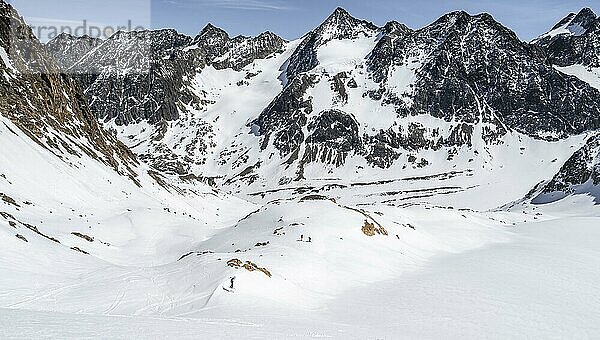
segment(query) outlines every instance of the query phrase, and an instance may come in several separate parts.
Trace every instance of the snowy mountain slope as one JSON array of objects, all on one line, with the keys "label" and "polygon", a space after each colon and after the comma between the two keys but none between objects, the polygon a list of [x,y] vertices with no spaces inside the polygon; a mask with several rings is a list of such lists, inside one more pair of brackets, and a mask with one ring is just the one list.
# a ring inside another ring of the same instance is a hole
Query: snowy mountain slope
[{"label": "snowy mountain slope", "polygon": [[[23,65],[33,61],[17,59],[21,51],[12,49],[14,45],[4,45],[10,65],[3,64],[1,69],[7,76],[1,83],[6,92],[2,93],[0,125],[0,235],[2,244],[1,269],[4,304],[11,305],[22,295],[16,294],[4,295],[7,291],[38,292],[43,289],[65,285],[71,286],[83,275],[101,271],[123,272],[126,265],[131,272],[143,266],[154,266],[175,261],[195,243],[208,237],[222,227],[232,224],[255,207],[251,204],[222,194],[192,179],[183,180],[165,178],[138,163],[130,151],[97,125],[89,110],[79,87],[66,76],[60,75],[56,67],[44,53],[38,41],[31,37],[29,50],[37,53],[35,62],[46,67],[46,74],[30,73]],[[1,29],[13,27],[6,19],[20,18],[11,7],[2,3]],[[2,30],[3,41],[11,37]]]},{"label": "snowy mountain slope", "polygon": [[[394,21],[380,27],[354,17],[339,7],[317,28],[298,41],[287,43],[268,32],[255,38],[232,37],[209,23],[195,38],[165,39],[178,34],[171,30],[116,35],[91,53],[72,69],[90,66],[101,74],[90,81],[82,80],[94,111],[142,159],[159,172],[203,178],[212,183],[248,192],[266,190],[307,179],[306,169],[326,168],[319,173],[311,172],[310,178],[324,179],[337,176],[364,176],[376,172],[381,179],[393,177],[383,174],[422,168],[419,175],[435,174],[438,166],[430,166],[434,159],[457,159],[451,168],[490,154],[489,150],[510,133],[509,140],[540,138],[551,140],[562,139],[595,128],[598,124],[598,90],[549,66],[538,49],[518,40],[515,34],[485,14],[472,16],[464,12],[454,12],[421,29],[414,31]],[[141,49],[129,36],[141,36],[157,56],[137,55],[147,62],[153,59],[149,74],[127,74],[129,63],[138,64],[130,51]],[[118,67],[101,66],[103,55],[120,55]],[[164,45],[165,40],[181,42]],[[125,75],[114,74],[119,68]],[[388,171],[373,171],[372,167]]]},{"label": "snowy mountain slope", "polygon": [[[489,316],[473,317],[473,310],[501,310],[507,318],[493,319],[503,324],[509,320],[518,330],[539,334],[550,330],[530,328],[521,318],[561,325],[561,332],[594,332],[590,318],[576,319],[578,310],[590,312],[596,295],[585,273],[594,274],[594,268],[580,259],[593,259],[594,253],[581,249],[578,230],[584,225],[591,229],[598,219],[590,217],[565,233],[565,228],[559,226],[574,220],[556,217],[558,209],[491,213],[487,214],[422,206],[402,209],[379,206],[371,219],[359,212],[343,208],[333,202],[306,199],[302,202],[295,200],[281,200],[265,206],[241,221],[191,248],[192,252],[180,259],[158,265],[143,265],[134,256],[116,266],[90,256],[63,254],[37,244],[38,252],[32,254],[11,246],[1,250],[6,263],[0,264],[2,292],[0,296],[1,306],[15,310],[1,314],[4,318],[21,310],[60,311],[63,319],[76,320],[111,315],[129,315],[127,324],[132,325],[151,317],[159,324],[176,321],[180,324],[204,322],[225,326],[235,338],[255,334],[287,334],[290,329],[305,332],[319,330],[338,338],[356,326],[361,333],[394,335],[401,331],[429,334],[444,331],[454,334],[460,331],[450,325],[462,324],[464,319],[487,320]],[[433,328],[410,326],[449,317],[455,322],[435,324]],[[466,326],[459,330],[471,334],[489,334],[487,328]],[[551,302],[558,299],[568,306],[558,318]],[[513,280],[523,279],[519,284],[499,285],[499,279],[505,275]],[[48,268],[31,265],[42,255],[52,265]],[[305,324],[302,320],[317,317],[323,325]],[[516,328],[502,326],[502,334],[515,334]],[[545,304],[529,295],[533,289],[544,298]],[[255,326],[241,329],[226,327],[230,323]],[[193,337],[213,329],[205,327],[188,336]],[[551,282],[540,285],[539,274]],[[576,302],[589,293],[588,303]],[[298,320],[294,327],[284,328],[292,320]],[[383,234],[376,222],[381,223],[387,235]],[[242,266],[249,261],[248,269],[265,268],[251,271]],[[555,293],[561,287],[569,293]],[[549,236],[547,226],[552,226],[553,233]],[[160,334],[161,326],[151,331]],[[125,330],[114,330],[115,336]],[[23,286],[28,281],[38,284]],[[110,329],[119,323],[112,321]]]},{"label": "snowy mountain slope", "polygon": [[[65,338],[96,337],[151,337],[192,339],[197,337],[258,339],[267,337],[298,338],[328,337],[335,338],[440,338],[485,337],[489,338],[548,337],[594,337],[598,334],[597,317],[598,289],[594,279],[598,273],[598,266],[594,265],[598,254],[597,231],[597,215],[578,218],[562,216],[546,221],[535,220],[519,226],[506,242],[496,243],[471,251],[441,256],[433,259],[417,270],[383,282],[374,283],[348,290],[327,301],[324,308],[293,310],[258,299],[237,300],[233,303],[219,303],[206,310],[178,317],[109,316],[90,313],[62,313],[3,308],[0,312],[0,324],[13,326],[1,328],[0,335],[7,338],[29,336],[49,336]],[[82,295],[76,304],[80,309],[90,308],[100,295]],[[132,281],[137,285],[147,274],[138,271],[138,275],[114,280],[123,282],[122,290]],[[589,213],[590,206],[577,202]],[[554,206],[553,214],[565,207]],[[131,300],[117,299],[117,305]],[[60,297],[60,291],[48,292]],[[78,308],[69,302],[69,309]]]},{"label": "snowy mountain slope", "polygon": [[544,186],[543,190],[538,196],[534,198],[533,202],[539,204],[557,201],[571,194],[588,194],[595,198],[596,202],[599,203],[600,197],[600,161],[600,143],[598,135],[590,137],[584,146],[576,152],[573,155],[562,167],[549,183]]},{"label": "snowy mountain slope", "polygon": [[[58,67],[47,55],[42,45],[15,10],[9,5],[2,3],[0,9],[0,41],[3,53],[3,62],[0,66],[0,89],[0,112],[21,131],[43,148],[59,157],[78,156],[90,157],[102,162],[134,180],[135,174],[132,169],[138,163],[134,155],[120,142],[100,128],[96,120],[90,111],[78,85],[74,80],[60,73]],[[7,128],[17,134],[16,130]]]},{"label": "snowy mountain slope", "polygon": [[[379,28],[338,9],[320,26],[299,41],[287,42],[267,32],[255,38],[234,37],[209,24],[195,39],[170,30],[116,34],[74,64],[95,113],[126,147],[96,124],[80,87],[60,72],[35,39],[31,43],[46,73],[26,73],[32,61],[18,59],[2,34],[3,92],[0,96],[0,312],[0,323],[19,321],[21,329],[32,325],[22,320],[24,310],[42,318],[42,323],[57,321],[44,312],[52,311],[77,324],[111,322],[100,337],[142,336],[142,327],[159,328],[152,336],[189,325],[194,332],[175,335],[225,337],[306,336],[356,337],[439,336],[595,335],[594,318],[576,317],[594,310],[597,246],[585,236],[599,217],[591,195],[578,195],[542,205],[530,203],[531,188],[537,185],[538,193],[551,178],[561,190],[595,180],[597,146],[594,132],[600,92],[575,78],[561,74],[545,61],[544,52],[522,42],[488,15],[449,14],[416,32],[394,21]],[[559,325],[542,329],[526,328],[530,323]],[[555,294],[566,308],[556,308],[549,299]],[[498,320],[502,330],[492,333],[492,320]],[[56,323],[39,334],[55,334]],[[564,229],[571,222],[583,227]],[[198,330],[199,322],[213,325]]]},{"label": "snowy mountain slope", "polygon": [[[245,171],[234,175],[228,182],[240,179],[254,187],[271,188],[304,180],[339,178],[343,181],[356,177],[392,178],[391,173],[409,173],[411,168],[421,175],[440,173],[438,166],[448,159],[451,168],[465,164],[465,158],[486,162],[495,157],[490,151],[497,144],[504,145],[503,140],[508,132],[508,140],[564,137],[594,128],[599,92],[575,78],[567,77],[548,66],[532,47],[519,41],[514,34],[494,21],[489,15],[471,16],[463,12],[456,12],[440,18],[436,23],[414,32],[392,23],[381,30],[390,32],[385,40],[377,31],[350,39],[332,40],[317,48],[318,63],[309,71],[293,78],[251,125],[251,129],[260,134],[261,153],[258,162],[254,156]],[[575,92],[582,96],[570,102],[553,100],[556,93],[569,92],[574,88],[582,89]],[[318,29],[303,39],[302,46],[314,39]],[[369,170],[375,167],[390,170],[386,171]],[[297,48],[294,53],[301,53],[303,49]]]},{"label": "snowy mountain slope", "polygon": [[577,64],[573,65],[563,67],[557,66],[556,65],[556,69],[563,73],[574,76],[587,83],[591,86],[595,88],[600,90],[600,68],[592,68]]},{"label": "snowy mountain slope", "polygon": [[585,8],[576,14],[572,13],[555,26],[550,32],[543,35],[532,42],[546,51],[549,61],[556,66],[558,70],[566,74],[572,75],[588,83],[595,88],[599,88],[600,80],[600,60],[597,58],[600,53],[600,19],[590,8]]},{"label": "snowy mountain slope", "polygon": [[[208,178],[222,176],[222,170],[212,170],[222,162],[220,158],[231,158],[229,147],[237,151],[244,150],[241,146],[255,140],[248,135],[250,130],[246,125],[252,120],[252,114],[268,104],[269,100],[281,90],[281,82],[276,78],[280,75],[279,66],[289,54],[284,53],[273,58],[258,60],[238,71],[229,68],[217,69],[212,65],[205,67],[201,73],[190,78],[188,88],[192,95],[202,99],[202,108],[198,109],[186,104],[185,109],[180,112],[180,119],[153,124],[143,121],[139,123],[120,126],[115,121],[105,124],[109,128],[115,130],[122,140],[146,161],[159,171],[171,172],[182,176],[191,175]],[[245,162],[237,166],[245,166]]]},{"label": "snowy mountain slope", "polygon": [[[135,138],[151,135],[152,140],[145,140],[148,147],[138,154],[160,171],[182,175],[190,174],[190,165],[203,162],[207,149],[211,146],[215,128],[201,119],[191,119],[215,102],[215,96],[219,95],[203,88],[196,76],[203,70],[209,68],[213,70],[233,70],[244,75],[235,80],[237,87],[248,86],[251,80],[263,71],[251,64],[257,59],[265,59],[282,50],[285,41],[270,32],[266,32],[256,37],[229,37],[227,33],[209,24],[193,39],[179,34],[173,30],[165,30],[127,33],[123,32],[117,34],[92,51],[68,71],[78,74],[90,100],[92,109],[98,117],[121,134],[126,130],[144,130],[147,134]],[[139,145],[126,140],[128,145],[141,149]],[[182,139],[173,140],[173,136],[183,135]],[[113,59],[114,54],[121,57]]]},{"label": "snowy mountain slope", "polygon": [[[52,60],[45,54],[41,45],[11,6],[1,3],[0,30],[3,44],[13,38],[10,28],[24,29],[29,38],[22,45],[6,44],[2,48],[9,51],[7,55],[10,65],[0,65],[0,71],[7,77],[0,79],[0,84],[5,90],[0,96],[0,138],[2,147],[0,153],[0,185],[3,231],[6,237],[17,243],[24,243],[44,241],[55,247],[71,247],[93,253],[99,258],[115,260],[137,258],[140,263],[154,263],[169,260],[168,254],[175,259],[193,243],[206,237],[212,232],[209,226],[217,228],[221,223],[225,225],[237,221],[237,215],[218,212],[227,209],[229,202],[236,207],[235,212],[243,216],[254,206],[240,199],[230,198],[193,178],[180,179],[164,177],[139,163],[131,151],[100,127],[91,113],[80,89],[74,81],[59,72]],[[45,73],[28,72],[27,63],[34,64]],[[24,59],[25,51],[18,48],[27,48],[28,58]]]},{"label": "snowy mountain slope", "polygon": [[[576,14],[572,13],[555,26],[552,30],[533,42],[547,52],[550,62],[554,64],[556,69],[563,73],[575,76],[595,88],[600,88],[600,65],[597,60],[600,49],[599,39],[600,35],[600,19],[590,8],[585,8]],[[574,154],[563,166],[553,179],[537,190],[533,202],[540,204],[557,201],[573,194],[589,194],[597,200],[598,193],[596,187],[598,185],[595,174],[598,163],[597,136],[593,133],[587,140],[586,144]]]},{"label": "snowy mountain slope", "polygon": [[[439,207],[422,222],[422,207],[417,206],[414,213],[377,213],[312,195],[265,203],[253,203],[223,194],[189,177],[162,176],[137,163],[130,152],[90,120],[85,101],[74,102],[67,99],[81,97],[80,89],[58,70],[32,37],[32,47],[39,48],[38,63],[46,63],[48,74],[18,73],[7,67],[13,91],[19,90],[20,81],[39,82],[38,77],[58,77],[55,84],[40,85],[38,91],[73,93],[44,112],[31,101],[11,97],[17,107],[31,106],[23,117],[39,118],[41,122],[64,118],[64,128],[55,134],[64,141],[56,146],[39,141],[27,125],[20,125],[9,109],[3,109],[0,128],[0,164],[2,203],[1,225],[2,251],[0,266],[3,287],[2,306],[14,308],[115,314],[178,315],[199,311],[209,305],[257,297],[268,300],[277,299],[295,307],[318,306],[329,296],[347,288],[390,277],[437,252],[471,248],[500,240],[509,224],[495,221],[480,213],[451,212]],[[437,240],[434,236],[441,219],[471,220],[459,227],[468,239]],[[210,77],[208,72],[202,72],[204,83],[219,81],[229,72],[232,77],[243,77],[255,67],[283,62],[284,56],[262,60],[242,71],[212,69],[218,76]],[[266,81],[277,74],[251,76],[268,91],[279,91],[281,84]],[[340,250],[349,248],[362,255],[361,261]],[[88,307],[82,309],[81,300],[97,297]],[[410,249],[414,258],[405,258],[403,248]],[[27,62],[9,59],[15,68]],[[102,157],[106,154],[116,157],[113,163]],[[432,230],[416,230],[422,223]],[[324,260],[306,262],[307,256]],[[85,136],[78,145],[78,133]],[[86,147],[88,152],[75,152]],[[35,284],[23,286],[23,281]]]},{"label": "snowy mountain slope", "polygon": [[[23,243],[24,248],[31,247],[29,243],[39,244],[41,239],[51,251],[56,247],[76,247],[101,258],[109,258],[116,262],[123,261],[145,263],[154,263],[176,258],[196,240],[202,239],[211,232],[208,226],[218,220],[219,210],[227,207],[224,197],[199,184],[188,187],[176,181],[169,187],[169,179],[162,180],[168,191],[149,175],[143,172],[144,167],[137,167],[137,183],[119,174],[109,167],[91,158],[68,155],[60,158],[41,148],[7,119],[2,117],[1,141],[3,146],[0,191],[2,195],[2,216],[3,232],[7,240],[14,239],[14,243]],[[252,206],[240,201],[238,207],[240,215]],[[232,223],[237,219],[224,215],[225,223]],[[16,233],[27,239],[22,241],[15,238]],[[201,229],[194,231],[193,225]]]},{"label": "snowy mountain slope", "polygon": [[[160,254],[163,262],[141,262],[142,253],[132,252],[133,249],[146,250],[137,244],[127,244],[130,251],[121,257],[105,255],[84,240],[79,243],[94,256],[74,255],[48,249],[45,244],[15,242],[1,252],[10,262],[2,265],[3,289],[17,289],[24,279],[43,279],[43,285],[21,287],[19,291],[2,297],[2,306],[39,310],[60,310],[65,312],[122,315],[137,315],[184,316],[191,313],[201,314],[206,307],[261,301],[266,305],[278,303],[289,308],[315,308],[346,289],[393,277],[405,271],[413,270],[428,257],[441,252],[456,252],[503,240],[506,236],[508,225],[469,213],[434,209],[427,219],[423,219],[424,208],[408,210],[394,217],[395,223],[382,216],[369,217],[361,212],[341,207],[330,201],[291,201],[267,205],[251,216],[197,244],[174,260],[166,253]],[[35,246],[40,252],[29,256],[36,264],[38,256],[43,255],[50,261],[62,257],[51,270],[34,269],[37,265],[23,265],[23,245]],[[457,229],[444,229],[443,225],[448,219],[462,222]],[[155,230],[151,224],[145,227],[146,233]],[[96,236],[94,243],[103,240],[101,234]],[[81,305],[83,299],[88,300],[87,307]],[[444,240],[439,233],[450,236]],[[57,270],[66,274],[56,275]]]},{"label": "snowy mountain slope", "polygon": [[334,40],[353,40],[362,37],[373,37],[378,32],[379,28],[372,23],[352,17],[347,11],[342,8],[338,7],[320,26],[306,35],[301,43],[290,58],[286,71],[286,75],[288,79],[292,79],[301,73],[309,71],[319,64],[318,55],[318,49],[327,43]]}]

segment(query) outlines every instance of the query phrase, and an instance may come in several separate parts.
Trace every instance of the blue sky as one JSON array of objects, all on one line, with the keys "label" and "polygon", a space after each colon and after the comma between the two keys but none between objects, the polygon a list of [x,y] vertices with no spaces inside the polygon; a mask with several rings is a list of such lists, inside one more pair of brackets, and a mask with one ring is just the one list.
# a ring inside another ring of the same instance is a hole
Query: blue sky
[{"label": "blue sky", "polygon": [[343,1],[327,0],[12,0],[13,5],[22,13],[31,24],[41,25],[45,22],[63,22],[73,25],[83,20],[100,25],[126,25],[130,19],[136,25],[154,28],[172,27],[190,35],[194,35],[209,22],[225,29],[232,35],[242,34],[253,35],[269,30],[289,39],[298,38],[316,26],[338,6],[344,7],[355,16],[369,20],[381,25],[390,20],[396,20],[404,23],[413,28],[418,28],[432,22],[441,15],[450,11],[461,9],[471,13],[489,12],[499,21],[515,31],[523,40],[529,40],[544,32],[570,12],[577,11],[583,7],[590,7],[600,14],[600,0],[589,1],[575,0],[493,0],[455,0],[451,1],[437,0],[347,0]]},{"label": "blue sky", "polygon": [[428,24],[445,13],[461,9],[471,13],[488,12],[505,25],[517,32],[522,39],[529,40],[546,31],[570,12],[577,11],[584,7],[590,7],[600,14],[600,1],[561,0],[455,0],[451,1],[439,0],[348,0],[344,1],[324,0],[256,0],[252,1],[236,0],[153,0],[153,11],[152,15],[153,25],[159,27],[173,26],[189,34],[194,34],[203,23],[209,21],[233,34],[242,34],[253,35],[269,29],[288,39],[297,38],[316,26],[338,6],[343,7],[355,16],[368,20],[380,25],[390,20],[396,20],[414,28],[419,28]]}]

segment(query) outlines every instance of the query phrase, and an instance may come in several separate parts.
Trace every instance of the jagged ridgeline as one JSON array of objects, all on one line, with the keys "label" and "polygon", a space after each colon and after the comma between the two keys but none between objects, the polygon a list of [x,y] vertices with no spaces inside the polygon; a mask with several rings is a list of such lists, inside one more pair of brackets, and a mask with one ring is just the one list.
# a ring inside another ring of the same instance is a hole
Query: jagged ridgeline
[{"label": "jagged ridgeline", "polygon": [[[589,80],[592,84],[596,84],[596,88],[600,88],[600,18],[589,8],[585,8],[577,13],[570,13],[550,30],[532,42],[546,51],[549,61],[561,70]],[[543,186],[541,192],[534,198],[533,203],[545,203],[559,200],[571,194],[587,193],[595,197],[596,202],[600,204],[600,135],[592,134],[585,145],[574,153],[550,182]]]},{"label": "jagged ridgeline", "polygon": [[171,29],[136,32],[119,32],[103,42],[87,37],[78,38],[62,34],[47,44],[47,48],[68,73],[75,74],[85,89],[90,100],[92,109],[100,119],[107,121],[114,119],[117,125],[125,125],[142,121],[147,121],[152,124],[176,120],[180,117],[180,112],[190,108],[199,109],[203,102],[189,90],[191,79],[205,67],[211,65],[218,69],[230,68],[238,70],[257,58],[263,58],[283,49],[284,40],[269,32],[251,38],[240,36],[231,39],[226,32],[209,24],[194,39]]},{"label": "jagged ridgeline", "polygon": [[[52,54],[62,59],[59,63],[80,81],[97,117],[109,126],[145,160],[160,171],[182,175],[192,174],[223,178],[223,183],[252,182],[274,176],[284,182],[288,179],[303,180],[306,165],[316,164],[335,169],[347,167],[351,158],[358,171],[365,168],[427,168],[431,162],[422,153],[436,153],[451,162],[460,153],[472,158],[486,153],[486,147],[505,143],[509,134],[540,140],[554,141],[600,128],[600,91],[585,81],[555,69],[564,60],[593,66],[597,54],[597,19],[591,10],[566,17],[556,28],[577,34],[551,34],[532,43],[524,42],[488,14],[471,15],[461,11],[449,13],[423,28],[414,30],[394,21],[381,26],[354,17],[339,7],[320,25],[297,41],[287,42],[268,31],[256,37],[231,37],[224,31],[209,24],[194,38],[169,30],[118,33],[102,43],[85,38],[58,37],[46,47]],[[573,57],[559,51],[559,46],[575,51]],[[281,165],[275,170],[265,170],[268,163]]]},{"label": "jagged ridgeline", "polygon": [[[322,25],[307,35],[291,57],[287,72],[290,83],[268,108],[262,112],[256,123],[265,139],[269,139],[283,155],[293,153],[306,142],[316,140],[310,136],[305,136],[307,123],[310,132],[310,116],[324,114],[330,117],[329,111],[314,112],[308,91],[320,81],[330,82],[339,100],[337,104],[345,113],[337,114],[339,126],[343,126],[347,115],[356,117],[356,106],[348,105],[348,92],[357,87],[364,89],[362,95],[367,100],[373,101],[373,107],[393,107],[398,119],[387,128],[377,132],[367,131],[351,151],[364,155],[377,166],[389,167],[403,151],[471,145],[473,139],[482,139],[488,143],[497,143],[506,132],[513,131],[537,138],[552,140],[598,128],[600,123],[600,108],[598,91],[579,79],[560,73],[549,64],[543,51],[518,39],[514,33],[497,22],[488,14],[472,16],[464,12],[456,12],[445,15],[432,24],[415,31],[393,21],[379,29],[370,23],[353,18],[345,10],[337,9]],[[360,37],[369,38],[376,42],[375,46],[353,70],[332,74],[319,68],[318,49],[332,40],[339,39],[352,40]],[[414,116],[430,116],[452,124],[451,128],[444,133],[443,125],[412,123],[402,128],[400,122]],[[353,128],[346,132],[339,131],[347,137],[333,148],[346,152],[345,141],[355,139]],[[330,144],[340,140],[338,134],[329,134],[329,140],[318,139]],[[477,126],[481,127],[479,136],[474,136]],[[333,162],[340,164],[339,157]]]},{"label": "jagged ridgeline", "polygon": [[91,157],[107,164],[121,173],[135,178],[132,168],[136,162],[135,157],[128,148],[102,129],[88,107],[87,101],[78,82],[62,73],[52,58],[48,56],[44,48],[27,25],[12,6],[0,0],[0,51],[2,58],[0,65],[0,113],[7,118],[35,142],[62,159],[68,156]]},{"label": "jagged ridgeline", "polygon": [[600,67],[600,19],[590,8],[585,8],[577,13],[571,13],[557,24],[547,33],[535,40],[534,43],[547,51],[548,58],[552,64],[560,66],[583,65],[589,67]]},{"label": "jagged ridgeline", "polygon": [[100,45],[103,41],[99,38],[94,38],[86,35],[81,37],[76,37],[67,33],[62,33],[53,39],[44,46],[49,55],[54,59],[61,70],[66,71],[90,51]]}]

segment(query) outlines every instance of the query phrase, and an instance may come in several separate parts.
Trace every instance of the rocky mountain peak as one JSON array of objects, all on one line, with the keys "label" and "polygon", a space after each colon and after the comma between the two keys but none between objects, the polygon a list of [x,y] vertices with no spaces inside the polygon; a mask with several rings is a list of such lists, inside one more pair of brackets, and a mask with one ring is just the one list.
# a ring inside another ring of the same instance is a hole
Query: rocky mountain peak
[{"label": "rocky mountain peak", "polygon": [[442,26],[447,27],[452,27],[452,26],[464,24],[470,21],[472,17],[468,12],[462,11],[455,11],[447,13],[443,15],[431,24],[430,27]]},{"label": "rocky mountain peak", "polygon": [[265,40],[280,40],[284,42],[286,42],[285,40],[276,34],[270,31],[265,31],[257,36],[256,39]]},{"label": "rocky mountain peak", "polygon": [[78,36],[71,34],[67,32],[63,32],[58,35],[49,41],[58,41],[65,40],[63,41],[80,40],[93,40],[91,39],[103,40],[100,38],[93,38],[86,34],[87,35]]},{"label": "rocky mountain peak", "polygon": [[378,30],[378,27],[372,23],[365,20],[357,19],[344,9],[338,6],[334,11],[314,32],[319,36],[323,43],[335,39],[350,39],[355,38],[359,35],[362,34],[366,35],[374,31]]},{"label": "rocky mountain peak", "polygon": [[217,27],[210,23],[208,23],[193,40],[192,44],[201,44],[209,41],[216,42],[214,41],[224,42],[230,39],[229,35],[226,31],[222,29]]},{"label": "rocky mountain peak", "polygon": [[417,43],[436,55],[440,52],[451,50],[455,50],[459,52],[467,46],[473,45],[469,48],[478,53],[488,49],[483,47],[489,45],[489,49],[494,49],[498,48],[494,42],[502,45],[506,48],[521,50],[526,48],[515,33],[498,22],[489,14],[485,13],[471,15],[464,11],[456,11],[447,14],[441,17],[433,23],[416,31],[413,38],[417,41]]},{"label": "rocky mountain peak", "polygon": [[79,37],[66,33],[61,33],[45,45],[46,52],[51,56],[62,70],[67,70],[83,57],[86,54],[94,48],[102,44],[103,40],[99,38],[94,38],[87,35]]},{"label": "rocky mountain peak", "polygon": [[265,32],[255,37],[238,36],[226,42],[217,55],[214,55],[213,59],[209,61],[216,69],[230,68],[239,71],[244,67],[250,64],[255,60],[265,58],[277,52],[282,52],[286,41],[272,32]]},{"label": "rocky mountain peak", "polygon": [[[12,8],[12,6],[11,6],[6,2],[4,1],[6,0],[0,0],[0,10],[4,10],[3,11],[4,14],[8,8]],[[1,16],[3,14],[1,13],[0,13]]]},{"label": "rocky mountain peak", "polygon": [[411,29],[405,25],[396,21],[390,21],[384,25],[383,30],[384,33],[391,36],[396,36],[406,34],[413,31]]},{"label": "rocky mountain peak", "polygon": [[348,11],[347,11],[343,8],[338,6],[332,13],[331,15],[330,13],[329,19],[336,18],[340,19],[344,19],[353,18]]},{"label": "rocky mountain peak", "polygon": [[570,23],[577,14],[575,13],[571,13],[562,19],[554,26],[553,26],[551,30],[555,30],[560,28]]},{"label": "rocky mountain peak", "polygon": [[192,38],[178,32],[174,29],[162,29],[158,30],[134,31],[120,31],[114,34],[109,40],[125,42],[144,42],[149,45],[152,51],[156,53],[167,51],[187,45],[192,41]]},{"label": "rocky mountain peak", "polygon": [[571,13],[560,21],[548,32],[533,41],[543,43],[552,40],[558,36],[579,36],[584,35],[599,19],[592,9],[588,8],[584,8],[577,13]]},{"label": "rocky mountain peak", "polygon": [[536,44],[546,51],[551,63],[560,66],[569,66],[578,64],[590,67],[600,67],[600,18],[589,8],[585,8],[576,14],[572,13],[563,19],[548,32],[535,39],[532,43]]},{"label": "rocky mountain peak", "polygon": [[75,42],[73,41],[82,42],[94,42],[98,44],[103,42],[104,41],[100,38],[90,37],[89,35],[77,36],[64,32],[55,37],[55,38],[51,39],[46,45],[52,45],[57,44],[60,42]]},{"label": "rocky mountain peak", "polygon": [[5,28],[0,31],[0,44],[3,48],[7,49],[10,42],[10,24],[12,9],[13,8],[2,0],[0,0],[0,20],[7,23]]},{"label": "rocky mountain peak", "polygon": [[[10,65],[7,65],[10,69],[25,73],[54,74],[58,72],[56,65],[47,58],[41,44],[31,29],[20,15],[10,4],[4,3],[0,8],[0,46],[5,51],[2,51],[10,61]],[[3,60],[5,65],[7,60]]]},{"label": "rocky mountain peak", "polygon": [[199,35],[207,34],[213,32],[223,32],[227,33],[224,30],[216,26],[209,22],[210,23],[207,23],[205,27],[200,31]]},{"label": "rocky mountain peak", "polygon": [[325,25],[341,25],[352,22],[360,21],[361,20],[357,19],[351,15],[348,11],[341,7],[337,7],[328,17],[323,23]]},{"label": "rocky mountain peak", "polygon": [[287,75],[288,79],[294,78],[300,73],[308,71],[312,69],[318,65],[317,52],[318,48],[333,40],[341,40],[362,38],[376,35],[380,28],[370,22],[353,17],[347,11],[339,6],[324,22],[315,29],[307,34],[292,56],[287,71]]},{"label": "rocky mountain peak", "polygon": [[75,64],[71,67],[71,71],[78,73],[83,73],[98,74],[108,67],[111,67],[113,72],[142,73],[146,73],[150,66],[151,61],[155,59],[161,59],[169,56],[177,49],[187,45],[191,42],[192,38],[186,35],[178,33],[175,29],[163,29],[161,30],[133,31],[128,32],[120,31],[116,33],[97,47],[89,52]]},{"label": "rocky mountain peak", "polygon": [[451,33],[456,32],[460,34],[464,34],[469,33],[464,29],[470,26],[479,30],[494,29],[500,29],[506,32],[513,32],[506,28],[494,19],[493,16],[487,13],[483,13],[472,15],[464,11],[454,11],[442,16],[433,23],[421,29],[421,31],[426,30],[430,30]]},{"label": "rocky mountain peak", "polygon": [[578,25],[583,28],[587,30],[594,21],[598,19],[598,17],[594,11],[592,9],[588,8],[583,8],[573,19],[570,23],[570,25]]}]

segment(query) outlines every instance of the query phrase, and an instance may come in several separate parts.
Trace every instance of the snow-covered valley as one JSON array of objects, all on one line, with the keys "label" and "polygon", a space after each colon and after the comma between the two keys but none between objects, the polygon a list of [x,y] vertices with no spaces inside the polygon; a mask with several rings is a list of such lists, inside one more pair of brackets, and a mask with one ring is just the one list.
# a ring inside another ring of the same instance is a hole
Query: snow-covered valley
[{"label": "snow-covered valley", "polygon": [[[116,285],[107,286],[90,276],[83,276],[77,281],[33,296],[56,301],[51,307],[26,309],[17,305],[3,307],[0,319],[2,338],[40,337],[81,338],[106,337],[139,338],[265,338],[429,338],[526,338],[533,337],[556,338],[594,338],[599,332],[597,320],[600,293],[595,282],[600,273],[595,261],[600,251],[597,245],[599,216],[569,217],[570,204],[581,206],[582,202],[570,202],[560,207],[566,216],[553,216],[544,221],[521,223],[507,231],[496,231],[490,234],[495,240],[478,248],[459,252],[444,252],[402,273],[380,282],[363,283],[327,298],[321,306],[292,307],[280,299],[275,303],[259,298],[244,299],[233,294],[215,300],[210,306],[192,313],[170,314],[93,311],[101,305],[131,302],[132,286],[142,286],[142,281],[164,282],[166,275],[194,277],[199,283],[201,275],[189,267],[178,273],[172,269],[146,270],[119,276]],[[148,303],[149,297],[136,301],[140,306]],[[89,294],[89,286],[101,286]],[[65,297],[79,290],[80,296]],[[165,285],[156,291],[167,292]]]},{"label": "snow-covered valley", "polygon": [[[596,55],[600,21],[589,9],[570,15],[548,33],[528,44],[486,14],[450,13],[416,31],[394,21],[380,27],[337,9],[318,27],[299,40],[288,42],[269,32],[253,37],[233,37],[209,24],[194,39],[172,30],[121,32],[103,42],[63,35],[43,46],[32,33],[18,47],[7,42],[14,30],[31,31],[13,8],[0,0],[0,199],[0,338],[407,338],[595,338],[600,336],[600,290],[597,286],[600,227],[600,99]],[[130,71],[145,64],[152,65],[147,73]],[[565,51],[562,39],[577,47]]]},{"label": "snow-covered valley", "polygon": [[[304,188],[246,196],[245,200],[212,191],[170,196],[159,186],[144,194],[120,176],[108,176],[106,188],[98,187],[98,180],[88,180],[95,186],[76,189],[80,196],[67,199],[82,175],[65,178],[46,166],[48,159],[18,171],[3,168],[1,173],[21,173],[23,178],[7,178],[2,188],[22,207],[4,207],[10,215],[3,224],[0,270],[0,322],[4,325],[1,337],[124,337],[188,338],[209,337],[252,338],[276,337],[393,338],[486,337],[499,338],[543,335],[587,337],[597,333],[595,318],[599,296],[593,280],[599,273],[594,259],[599,250],[595,243],[600,214],[589,196],[580,195],[546,206],[517,203],[495,210],[497,202],[517,201],[524,193],[506,185],[509,170],[505,177],[456,172],[418,178],[403,178],[375,185],[357,182],[344,186],[315,182],[314,189]],[[27,198],[13,194],[33,189],[8,189],[26,185],[24,178],[37,178],[28,171],[40,171],[64,182],[44,194],[40,186],[31,205],[21,205]],[[526,187],[534,187],[536,181],[557,171],[557,166],[526,180]],[[61,242],[48,241],[20,224],[35,224],[40,232]],[[565,142],[551,154],[565,154],[557,163],[563,164],[570,148]],[[30,161],[40,156],[22,153]],[[70,249],[75,246],[91,255]],[[15,239],[15,232],[28,240]],[[54,167],[66,167],[57,160]],[[126,200],[112,199],[125,194]],[[16,229],[8,224],[18,220]]]}]

